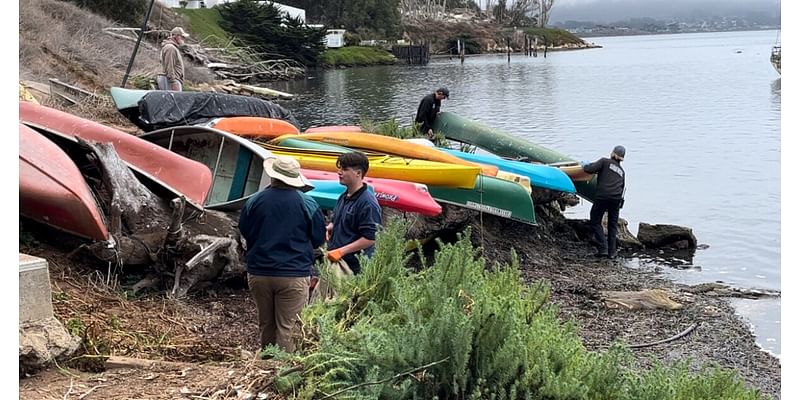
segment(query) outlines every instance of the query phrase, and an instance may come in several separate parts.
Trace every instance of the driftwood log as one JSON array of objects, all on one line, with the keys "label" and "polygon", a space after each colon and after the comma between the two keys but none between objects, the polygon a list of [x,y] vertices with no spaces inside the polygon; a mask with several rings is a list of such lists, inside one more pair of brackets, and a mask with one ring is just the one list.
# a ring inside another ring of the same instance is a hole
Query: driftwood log
[{"label": "driftwood log", "polygon": [[95,183],[94,189],[109,225],[112,238],[109,242],[97,242],[87,247],[91,253],[100,260],[114,264],[120,271],[126,266],[143,266],[151,269],[152,273],[134,286],[135,291],[159,283],[172,284],[171,294],[176,297],[184,296],[198,284],[214,280],[224,275],[244,275],[245,269],[235,217],[221,212],[187,209],[185,199],[180,197],[168,199],[157,196],[137,178],[119,156],[111,143],[93,143],[79,140],[81,146],[89,150],[95,165],[99,180],[88,177],[86,182]]}]

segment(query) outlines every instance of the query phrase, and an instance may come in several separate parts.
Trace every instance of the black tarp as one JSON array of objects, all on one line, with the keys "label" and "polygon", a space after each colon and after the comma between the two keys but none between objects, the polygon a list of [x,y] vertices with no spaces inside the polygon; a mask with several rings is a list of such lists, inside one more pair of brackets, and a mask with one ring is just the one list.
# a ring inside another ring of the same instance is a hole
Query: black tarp
[{"label": "black tarp", "polygon": [[175,126],[194,125],[202,124],[219,117],[247,116],[273,118],[287,121],[299,128],[299,124],[290,111],[280,105],[254,97],[226,94],[203,92],[154,91],[145,95],[138,103],[138,112],[127,113],[128,118],[146,132]]}]

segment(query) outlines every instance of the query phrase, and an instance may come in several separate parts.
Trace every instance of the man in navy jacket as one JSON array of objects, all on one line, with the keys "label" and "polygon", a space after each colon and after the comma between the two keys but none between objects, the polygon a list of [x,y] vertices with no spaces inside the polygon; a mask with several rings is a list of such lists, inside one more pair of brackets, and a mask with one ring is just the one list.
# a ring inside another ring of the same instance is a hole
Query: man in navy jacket
[{"label": "man in navy jacket", "polygon": [[291,334],[298,315],[307,302],[310,280],[314,263],[314,249],[322,245],[325,239],[325,224],[323,215],[316,201],[301,191],[313,188],[301,174],[299,162],[288,155],[264,160],[264,171],[271,179],[271,184],[248,200],[240,214],[239,229],[246,243],[248,284],[257,307],[261,347],[274,343],[288,352],[296,350]]},{"label": "man in navy jacket", "polygon": [[[609,158],[602,158],[590,164],[584,163],[583,170],[588,173],[598,174],[596,195],[590,213],[590,225],[593,231],[598,247],[597,257],[604,257],[615,258],[617,254],[617,239],[619,211],[622,205],[625,187],[625,173],[621,165],[625,155],[625,147],[616,145]],[[608,237],[605,236],[601,224],[603,216],[608,211]]]},{"label": "man in navy jacket", "polygon": [[349,269],[356,275],[361,272],[361,266],[356,256],[362,252],[367,256],[371,256],[374,251],[374,245],[376,234],[381,223],[381,209],[373,192],[369,191],[363,180],[369,168],[369,159],[362,153],[358,152],[342,153],[337,160],[337,166],[340,183],[346,187],[346,191],[339,198],[333,211],[333,221],[326,227],[331,237],[328,246],[327,258],[332,262],[345,261]]}]

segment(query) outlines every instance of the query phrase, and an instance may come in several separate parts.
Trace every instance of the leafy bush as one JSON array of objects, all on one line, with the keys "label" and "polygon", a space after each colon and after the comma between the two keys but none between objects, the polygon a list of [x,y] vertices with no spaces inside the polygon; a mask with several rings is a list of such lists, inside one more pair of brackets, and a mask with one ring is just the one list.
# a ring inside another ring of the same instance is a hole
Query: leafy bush
[{"label": "leafy bush", "polygon": [[418,273],[410,273],[406,267],[409,255],[405,254],[404,224],[393,219],[378,236],[374,257],[362,260],[362,273],[350,279],[331,281],[338,295],[330,301],[313,303],[301,314],[306,334],[297,354],[275,356],[299,364],[301,372],[275,384],[284,388],[291,388],[297,398],[359,398],[404,399],[408,398],[471,399],[697,399],[705,398],[754,399],[759,395],[744,388],[742,382],[731,373],[717,369],[705,370],[693,375],[684,367],[656,367],[651,371],[634,370],[630,351],[618,343],[605,352],[589,352],[584,347],[572,324],[559,322],[555,308],[549,302],[549,286],[541,281],[530,287],[523,285],[515,255],[513,265],[488,267],[471,244],[468,231],[456,244],[440,243],[432,264]]},{"label": "leafy bush", "polygon": [[538,37],[541,44],[544,44],[548,46],[558,46],[570,43],[580,44],[585,42],[583,40],[568,31],[562,29],[533,27],[524,29],[525,33],[533,37]]},{"label": "leafy bush", "polygon": [[326,32],[322,29],[311,28],[298,18],[285,17],[274,4],[267,2],[259,2],[255,0],[240,0],[223,4],[217,6],[221,17],[219,24],[224,30],[236,37],[246,45],[250,46],[262,53],[264,59],[289,58],[308,66],[316,65],[319,56],[325,48],[323,41]]}]

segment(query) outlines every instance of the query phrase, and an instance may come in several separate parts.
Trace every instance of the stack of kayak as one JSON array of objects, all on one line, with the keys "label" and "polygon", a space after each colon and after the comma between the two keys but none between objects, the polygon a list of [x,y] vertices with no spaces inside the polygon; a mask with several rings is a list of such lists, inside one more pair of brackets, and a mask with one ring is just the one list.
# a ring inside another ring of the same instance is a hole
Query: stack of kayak
[{"label": "stack of kayak", "polygon": [[434,130],[442,132],[447,139],[476,146],[499,156],[520,161],[547,164],[554,166],[565,172],[575,183],[578,194],[590,201],[594,199],[596,188],[596,177],[584,172],[578,161],[567,156],[520,138],[449,112],[442,112],[437,117],[434,124]]},{"label": "stack of kayak", "polygon": [[[213,126],[218,129],[226,128],[229,132],[257,141],[261,147],[273,154],[288,155],[298,159],[308,179],[336,180],[336,160],[340,154],[355,150],[363,151],[371,161],[367,182],[374,186],[370,179],[412,182],[427,185],[427,190],[434,199],[440,203],[459,206],[531,224],[536,223],[533,203],[531,197],[531,187],[571,193],[575,193],[575,187],[571,179],[560,169],[545,165],[537,165],[516,161],[505,160],[496,156],[483,156],[435,147],[431,145],[363,132],[357,127],[342,126],[318,127],[301,134],[287,129],[282,136],[265,118],[223,118]],[[328,176],[319,174],[327,172]]]}]

